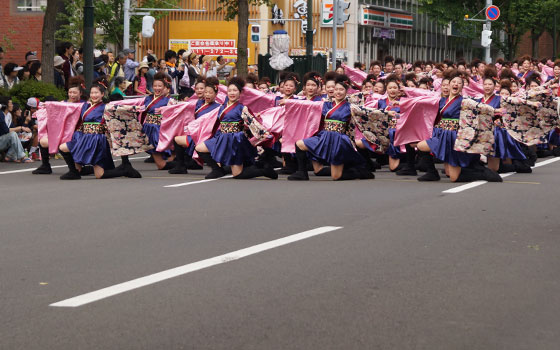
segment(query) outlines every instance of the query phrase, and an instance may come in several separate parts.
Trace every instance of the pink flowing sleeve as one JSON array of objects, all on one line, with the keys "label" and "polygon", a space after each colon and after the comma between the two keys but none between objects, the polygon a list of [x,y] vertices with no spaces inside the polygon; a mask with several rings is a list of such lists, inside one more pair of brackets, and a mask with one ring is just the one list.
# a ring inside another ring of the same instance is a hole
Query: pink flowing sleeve
[{"label": "pink flowing sleeve", "polygon": [[363,82],[366,78],[368,74],[358,69],[352,68],[348,66],[343,64],[342,66],[345,72],[345,73],[350,79],[355,86],[361,87]]},{"label": "pink flowing sleeve", "polygon": [[282,152],[289,153],[295,153],[295,142],[312,136],[318,131],[320,126],[322,115],[323,102],[316,102],[301,100],[287,100],[286,104],[284,128],[282,139]]},{"label": "pink flowing sleeve", "polygon": [[187,125],[187,135],[191,136],[195,144],[198,144],[207,140],[211,138],[212,136],[213,129],[218,117],[219,108],[215,108],[214,110],[206,114],[199,118],[194,120]]},{"label": "pink flowing sleeve", "polygon": [[49,143],[49,154],[57,153],[60,145],[71,140],[77,124],[83,104],[84,103],[54,102],[46,102],[45,107],[47,111],[47,132]]},{"label": "pink flowing sleeve", "polygon": [[37,120],[38,130],[38,136],[39,140],[43,138],[48,136],[47,133],[47,113],[46,108],[43,107],[38,110],[34,114],[34,118],[38,119]]},{"label": "pink flowing sleeve", "polygon": [[244,88],[240,98],[240,103],[247,107],[254,113],[259,113],[267,109],[275,106],[276,101],[274,96],[260,91],[256,89],[248,88]]},{"label": "pink flowing sleeve", "polygon": [[426,140],[432,137],[433,127],[437,115],[440,100],[439,96],[421,96],[412,98],[401,98],[400,105],[401,115],[397,121],[394,145],[398,146],[421,141]]},{"label": "pink flowing sleeve", "polygon": [[162,107],[157,109],[158,112],[162,114],[161,126],[160,129],[158,146],[156,150],[158,152],[162,152],[172,148],[175,136],[180,136],[185,135],[185,126],[186,126],[195,119],[194,114],[196,105],[196,101],[189,101],[187,102],[182,102],[176,105]]}]

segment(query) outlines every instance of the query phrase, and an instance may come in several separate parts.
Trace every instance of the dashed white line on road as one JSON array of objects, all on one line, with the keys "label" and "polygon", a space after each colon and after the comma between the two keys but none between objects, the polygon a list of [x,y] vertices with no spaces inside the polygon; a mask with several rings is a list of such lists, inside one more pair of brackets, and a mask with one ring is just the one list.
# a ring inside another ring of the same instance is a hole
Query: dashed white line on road
[{"label": "dashed white line on road", "polygon": [[342,229],[342,227],[328,226],[324,226],[260,244],[211,258],[188,264],[132,280],[78,296],[51,304],[49,306],[58,307],[77,307],[146,286],[213,266],[229,262],[302,240],[337,230]]},{"label": "dashed white line on road", "polygon": [[[473,188],[483,185],[487,183],[487,181],[476,181],[469,183],[456,187],[446,190],[441,192],[447,194],[452,194],[462,192],[467,190]],[[550,164],[555,162],[560,161],[560,158],[553,158],[535,164],[532,168],[533,169]],[[515,174],[517,173],[507,173],[501,174],[501,177],[504,178]]]}]

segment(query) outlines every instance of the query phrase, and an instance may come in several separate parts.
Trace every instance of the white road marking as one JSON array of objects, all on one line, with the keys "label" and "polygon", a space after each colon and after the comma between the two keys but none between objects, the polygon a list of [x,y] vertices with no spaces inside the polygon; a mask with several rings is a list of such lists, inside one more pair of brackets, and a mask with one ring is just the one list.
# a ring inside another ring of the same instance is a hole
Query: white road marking
[{"label": "white road marking", "polygon": [[[214,179],[210,179],[195,181],[188,182],[170,185],[162,186],[165,188],[173,188],[180,187],[197,184],[215,181],[222,179],[234,178],[233,177],[233,175],[227,175],[222,177]],[[282,168],[276,168],[273,170],[278,170]]]},{"label": "white road marking", "polygon": [[[480,186],[487,183],[487,181],[476,181],[469,183],[456,187],[443,191],[441,192],[447,194],[452,194],[462,192],[466,190]],[[532,168],[533,169],[550,164],[555,162],[560,161],[560,158],[553,158],[535,164]],[[516,174],[516,173],[513,172],[509,173],[499,174],[503,178]]]},{"label": "white road marking", "polygon": [[211,258],[192,263],[167,270],[112,286],[54,303],[49,305],[55,307],[77,307],[139,288],[143,287],[186,274],[213,266],[229,262],[302,240],[340,229],[343,227],[324,226],[260,244]]},{"label": "white road marking", "polygon": [[[0,172],[0,175],[13,174],[15,173],[30,172],[36,169],[38,167],[33,167],[35,168],[30,168],[15,170],[10,171]],[[141,157],[132,157],[128,159],[130,160],[145,159],[149,157],[150,156],[143,156]],[[57,166],[51,166],[52,169],[59,168],[63,168],[67,166],[65,165],[59,165]],[[121,161],[120,157],[119,159],[114,159],[115,162]],[[35,162],[38,163],[40,162]]]},{"label": "white road marking", "polygon": [[162,186],[165,188],[172,188],[185,186],[203,183],[209,182],[216,181],[220,179],[232,178],[234,176],[230,175],[228,175],[219,178],[213,179],[208,179],[196,181],[181,183],[172,185]]}]

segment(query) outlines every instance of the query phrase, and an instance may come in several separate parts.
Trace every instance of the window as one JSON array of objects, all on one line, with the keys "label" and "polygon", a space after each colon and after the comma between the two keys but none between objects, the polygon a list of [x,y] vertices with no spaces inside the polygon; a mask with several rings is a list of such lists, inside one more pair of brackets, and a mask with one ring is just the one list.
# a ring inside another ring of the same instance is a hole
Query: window
[{"label": "window", "polygon": [[46,7],[47,5],[47,0],[17,0],[17,11],[20,12],[38,12],[42,11],[42,7]]}]

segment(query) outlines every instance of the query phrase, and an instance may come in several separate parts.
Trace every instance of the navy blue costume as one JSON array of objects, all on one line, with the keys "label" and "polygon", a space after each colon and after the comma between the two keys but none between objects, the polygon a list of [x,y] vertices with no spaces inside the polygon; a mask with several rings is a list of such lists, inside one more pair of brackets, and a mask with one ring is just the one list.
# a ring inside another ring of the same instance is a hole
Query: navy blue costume
[{"label": "navy blue costume", "polygon": [[[344,133],[348,126],[351,115],[350,104],[346,100],[337,105],[333,102],[324,102],[322,114],[324,121],[325,128],[315,136],[302,140],[308,149],[308,153],[313,157],[310,158],[319,160],[329,164],[354,166],[363,164],[364,160],[355,149],[348,135]],[[328,130],[338,129],[337,131],[330,131]]]},{"label": "navy blue costume", "polygon": [[244,107],[241,103],[237,102],[228,107],[228,99],[220,106],[217,122],[220,126],[213,137],[204,142],[214,160],[222,165],[249,165],[253,164],[257,155],[257,150],[249,141],[243,130],[243,125],[242,112]]},{"label": "navy blue costume", "polygon": [[454,146],[457,135],[457,131],[463,97],[458,96],[448,103],[448,99],[444,97],[440,98],[439,109],[441,116],[441,120],[438,127],[434,128],[433,136],[426,141],[432,152],[436,158],[452,166],[462,167],[466,167],[470,165],[472,161],[479,159],[479,155],[454,151]]},{"label": "navy blue costume", "polygon": [[106,169],[113,169],[114,165],[108,141],[104,132],[92,132],[92,130],[101,130],[104,123],[103,116],[105,104],[99,103],[84,117],[85,112],[91,107],[91,103],[84,103],[80,115],[79,128],[74,133],[71,141],[66,144],[71,153],[75,163],[82,165],[96,165]]},{"label": "navy blue costume", "polygon": [[[154,153],[157,148],[159,141],[159,137],[161,122],[161,116],[156,115],[155,112],[156,109],[167,105],[170,98],[166,96],[162,97],[157,101],[155,103],[151,104],[154,99],[152,95],[145,97],[144,102],[144,106],[149,107],[144,113],[146,114],[145,119],[142,130],[147,136],[150,144],[155,148],[147,152],[148,154]],[[162,152],[169,156],[171,151]]]}]

